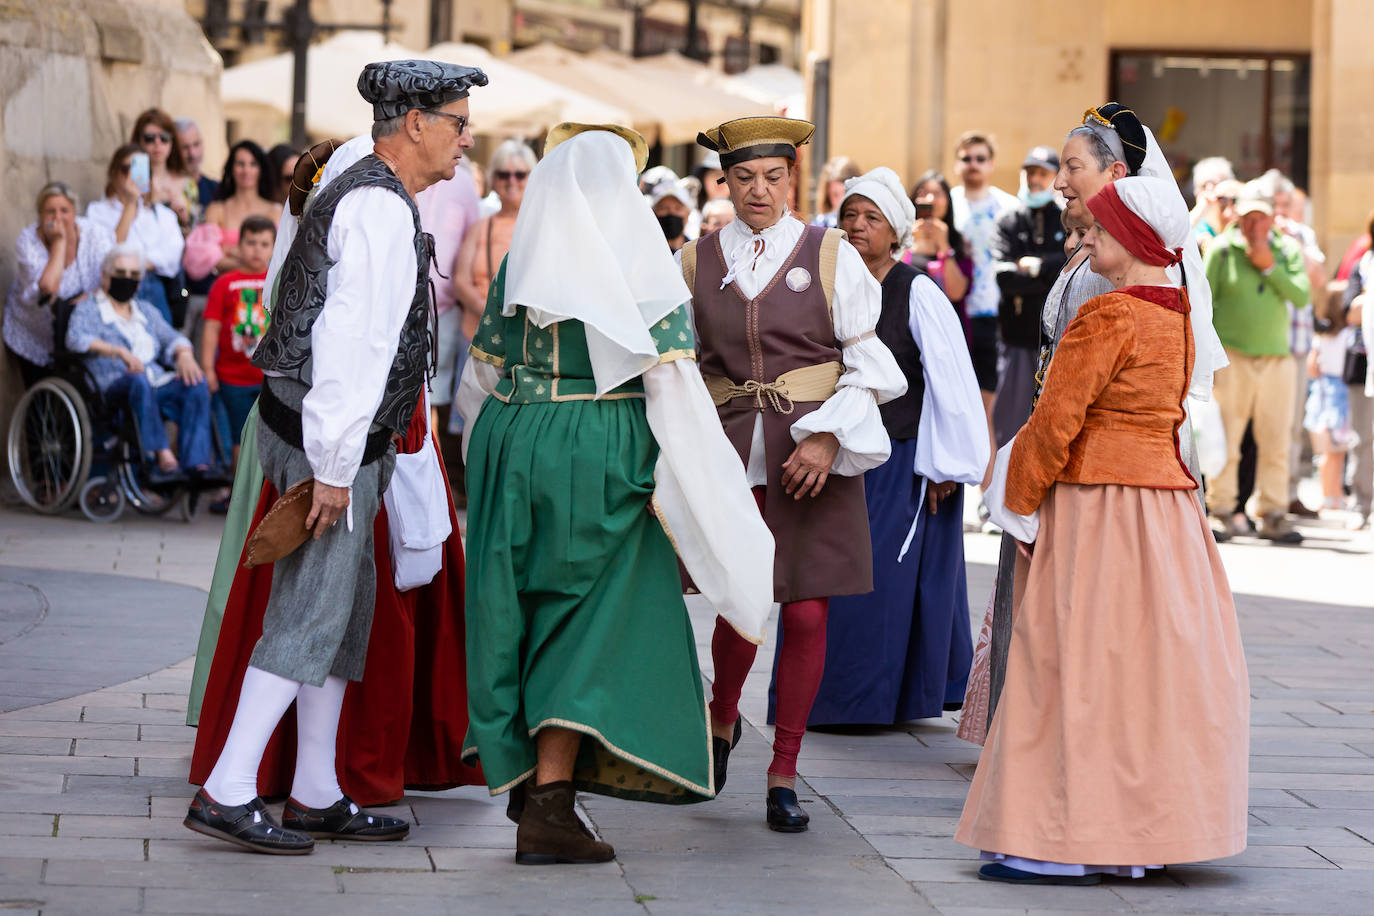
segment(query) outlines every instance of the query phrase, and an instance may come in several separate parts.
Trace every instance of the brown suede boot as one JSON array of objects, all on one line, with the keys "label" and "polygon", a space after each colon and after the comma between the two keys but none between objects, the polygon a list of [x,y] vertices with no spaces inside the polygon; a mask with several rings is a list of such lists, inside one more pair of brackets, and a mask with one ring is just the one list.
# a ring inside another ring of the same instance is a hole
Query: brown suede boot
[{"label": "brown suede boot", "polygon": [[575,793],[571,781],[561,781],[539,785],[527,784],[526,802],[517,831],[516,863],[527,865],[568,864],[589,864],[609,861],[614,858],[614,850],[609,844],[598,841],[581,821],[574,810]]}]

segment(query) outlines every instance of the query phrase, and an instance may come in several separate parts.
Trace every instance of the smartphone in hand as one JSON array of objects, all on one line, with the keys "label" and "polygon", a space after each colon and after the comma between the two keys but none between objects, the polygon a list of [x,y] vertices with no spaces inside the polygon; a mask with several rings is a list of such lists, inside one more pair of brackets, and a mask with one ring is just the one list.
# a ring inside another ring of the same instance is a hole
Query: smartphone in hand
[{"label": "smartphone in hand", "polygon": [[146,195],[150,191],[151,185],[149,156],[144,152],[135,152],[130,157],[129,164],[131,178],[140,194]]}]

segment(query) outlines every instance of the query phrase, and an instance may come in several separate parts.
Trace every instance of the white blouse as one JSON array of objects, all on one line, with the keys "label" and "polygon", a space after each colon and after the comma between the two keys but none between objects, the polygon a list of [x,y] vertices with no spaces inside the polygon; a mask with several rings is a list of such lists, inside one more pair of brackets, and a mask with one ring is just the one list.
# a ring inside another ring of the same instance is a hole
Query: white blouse
[{"label": "white blouse", "polygon": [[[185,243],[175,211],[160,203],[149,207],[140,198],[138,211],[129,228],[127,241],[137,244],[155,273],[164,277],[175,277],[181,272],[181,262]],[[86,217],[114,233],[123,213],[124,204],[114,197],[93,201],[88,206]]]},{"label": "white blouse", "polygon": [[[53,311],[39,304],[38,282],[49,260],[49,251],[38,235],[36,222],[22,230],[16,242],[16,275],[7,300],[3,323],[3,339],[20,357],[45,366],[51,361],[53,346]],[[78,239],[76,258],[62,273],[57,298],[74,298],[100,287],[102,262],[114,243],[113,232],[84,217],[77,217]]]},{"label": "white blouse", "polygon": [[[832,312],[836,340],[857,340],[841,350],[845,371],[837,384],[837,392],[814,411],[796,421],[790,430],[796,443],[815,433],[827,432],[835,435],[841,445],[830,473],[853,477],[881,465],[890,455],[890,442],[877,407],[907,392],[906,380],[889,349],[873,335],[881,310],[881,289],[856,250],[846,240],[839,244]],[[746,297],[753,299],[769,284],[806,229],[803,223],[787,214],[778,223],[756,234],[741,220],[733,221],[721,230],[721,244],[727,267],[726,280],[735,282]],[[768,461],[784,462],[788,456],[766,456],[761,412],[756,419],[746,473],[749,486],[766,486]]]}]

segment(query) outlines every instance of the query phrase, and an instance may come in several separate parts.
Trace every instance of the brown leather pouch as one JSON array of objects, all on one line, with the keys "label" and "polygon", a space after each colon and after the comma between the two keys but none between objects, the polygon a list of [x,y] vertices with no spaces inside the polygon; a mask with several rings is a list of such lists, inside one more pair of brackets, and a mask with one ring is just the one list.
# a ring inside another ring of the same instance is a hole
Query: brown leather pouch
[{"label": "brown leather pouch", "polygon": [[311,533],[305,524],[312,508],[314,478],[308,478],[291,487],[276,500],[250,535],[246,545],[243,566],[247,568],[273,563],[291,553],[307,540]]}]

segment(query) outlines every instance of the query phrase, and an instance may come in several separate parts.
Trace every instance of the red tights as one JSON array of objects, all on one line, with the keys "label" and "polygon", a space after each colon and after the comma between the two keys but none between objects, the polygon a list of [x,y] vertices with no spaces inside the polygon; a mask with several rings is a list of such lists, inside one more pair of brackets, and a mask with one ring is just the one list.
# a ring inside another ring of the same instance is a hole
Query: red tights
[{"label": "red tights", "polygon": [[[782,604],[776,685],[774,756],[767,771],[770,775],[795,778],[797,759],[803,734],[822,678],[826,651],[826,623],[829,599],[820,598]],[[743,685],[755,658],[757,646],[742,638],[723,618],[717,617],[712,643],[714,671],[710,709],[713,718],[721,723],[732,722],[739,716],[738,705]]]}]

